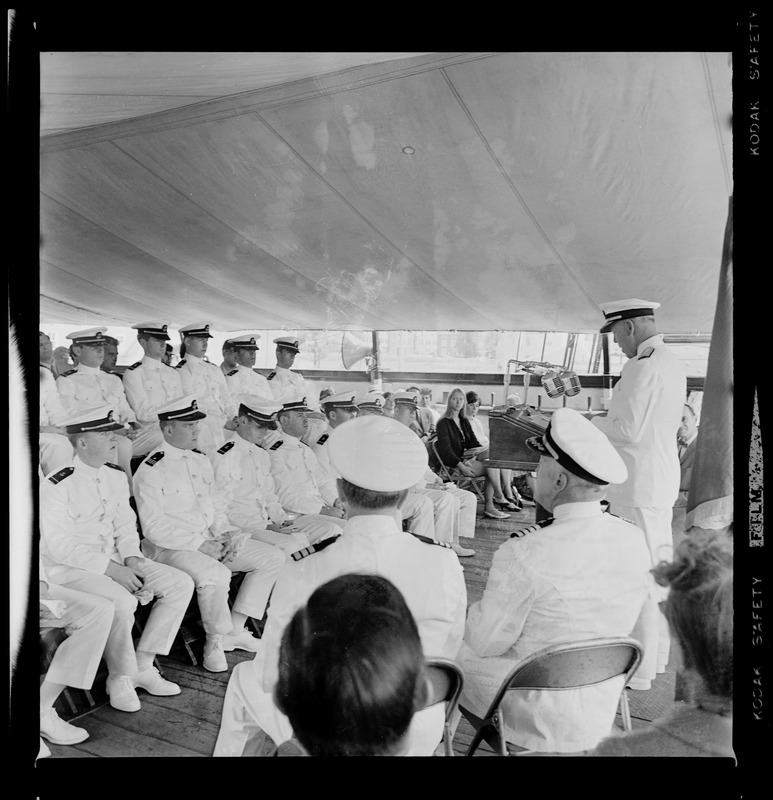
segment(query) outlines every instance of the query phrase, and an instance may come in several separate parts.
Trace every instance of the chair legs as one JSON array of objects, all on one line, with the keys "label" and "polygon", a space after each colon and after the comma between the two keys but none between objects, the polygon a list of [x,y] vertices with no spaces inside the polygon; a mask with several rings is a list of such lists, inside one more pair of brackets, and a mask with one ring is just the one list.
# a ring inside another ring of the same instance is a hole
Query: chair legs
[{"label": "chair legs", "polygon": [[628,732],[632,730],[632,724],[631,720],[629,702],[626,688],[623,688],[620,698],[619,705],[624,731]]}]

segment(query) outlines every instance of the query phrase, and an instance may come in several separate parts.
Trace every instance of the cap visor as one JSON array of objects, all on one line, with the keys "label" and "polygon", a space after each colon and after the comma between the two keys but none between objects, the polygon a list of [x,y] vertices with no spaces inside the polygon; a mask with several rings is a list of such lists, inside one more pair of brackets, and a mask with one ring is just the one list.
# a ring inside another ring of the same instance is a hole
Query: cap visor
[{"label": "cap visor", "polygon": [[181,417],[177,417],[173,419],[166,421],[191,421],[201,419],[207,416],[204,412],[196,411]]},{"label": "cap visor", "polygon": [[610,332],[614,324],[621,320],[612,320],[607,322],[600,328],[599,333],[606,333]]}]

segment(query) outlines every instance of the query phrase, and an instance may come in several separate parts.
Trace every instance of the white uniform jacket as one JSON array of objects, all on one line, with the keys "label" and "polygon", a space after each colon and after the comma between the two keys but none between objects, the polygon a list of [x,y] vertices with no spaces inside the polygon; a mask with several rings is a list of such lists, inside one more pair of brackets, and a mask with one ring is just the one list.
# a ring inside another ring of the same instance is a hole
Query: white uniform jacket
[{"label": "white uniform jacket", "polygon": [[123,378],[123,385],[129,405],[131,406],[141,427],[140,433],[133,442],[133,449],[135,456],[148,453],[161,445],[163,441],[158,419],[158,408],[170,401],[185,395],[180,376],[176,369],[158,360],[146,357],[125,370]]},{"label": "white uniform jacket", "polygon": [[275,490],[274,480],[271,474],[271,462],[267,451],[257,445],[247,441],[237,433],[233,440],[228,442],[212,455],[216,487],[226,501],[228,518],[233,524],[242,529],[265,530],[270,523],[282,523],[286,516]]},{"label": "white uniform jacket", "polygon": [[314,410],[319,410],[318,398],[311,396],[311,391],[304,377],[299,373],[276,365],[267,378],[273,396],[276,401],[282,403],[292,402],[305,397],[308,407]]},{"label": "white uniform jacket", "polygon": [[51,580],[57,583],[67,583],[70,568],[103,574],[110,560],[123,565],[125,558],[132,556],[142,558],[135,514],[131,508],[125,473],[116,465],[106,464],[96,469],[89,466],[76,456],[70,465],[51,474],[40,484],[41,559]]},{"label": "white uniform jacket", "polygon": [[40,426],[63,426],[67,417],[67,413],[62,404],[59,394],[56,381],[53,375],[47,368],[40,367],[40,407],[39,411],[40,419]]},{"label": "white uniform jacket", "polygon": [[68,414],[76,413],[82,409],[98,405],[106,404],[113,408],[119,422],[124,423],[135,422],[137,418],[128,402],[122,381],[118,376],[105,372],[99,368],[89,367],[81,364],[76,367],[60,375],[56,382],[57,387],[63,407]]},{"label": "white uniform jacket", "polygon": [[194,396],[197,400],[200,410],[208,415],[201,422],[202,434],[199,440],[199,447],[209,454],[226,441],[225,424],[237,414],[237,407],[228,389],[225,376],[219,367],[203,359],[188,354],[175,367],[181,378],[184,394]]},{"label": "white uniform jacket", "polygon": [[462,568],[456,555],[446,546],[436,543],[428,544],[400,530],[394,518],[389,516],[367,515],[348,519],[342,535],[322,550],[299,560],[288,560],[280,572],[274,587],[264,633],[261,639],[262,650],[254,657],[264,691],[271,692],[278,677],[278,657],[283,631],[296,610],[304,604],[315,589],[333,578],[349,573],[377,574],[388,578],[402,592],[418,626],[425,655],[455,659],[462,641],[466,604],[466,589]]},{"label": "white uniform jacket", "polygon": [[208,458],[198,451],[175,448],[165,441],[164,448],[154,451],[140,464],[133,478],[133,487],[144,537],[151,543],[167,549],[196,551],[204,541],[217,537],[236,528],[228,520],[224,499],[216,489],[213,468]]},{"label": "white uniform jacket", "polygon": [[686,396],[686,379],[680,363],[664,344],[661,335],[655,335],[640,343],[636,356],[628,360],[614,389],[607,415],[594,417],[592,423],[605,433],[624,461],[630,475],[624,484],[609,486],[607,498],[613,506],[650,507],[671,508],[678,496],[680,472],[676,437]]},{"label": "white uniform jacket", "polygon": [[[652,582],[650,557],[643,532],[633,524],[603,511],[598,501],[561,504],[554,509],[554,523],[508,540],[496,550],[482,599],[469,608],[460,662],[467,678],[460,704],[482,718],[504,678],[518,662],[540,649],[555,644],[598,637],[627,636],[632,632]],[[507,740],[517,745],[549,752],[569,752],[589,749],[610,732],[621,688],[621,681],[575,690],[512,692],[504,702]]]},{"label": "white uniform jacket", "polygon": [[270,386],[265,377],[255,371],[251,368],[243,365],[237,365],[234,369],[225,374],[228,391],[236,403],[237,395],[245,393],[257,395],[269,399],[273,396]]},{"label": "white uniform jacket", "polygon": [[333,480],[337,479],[340,475],[330,461],[329,453],[326,444],[332,431],[327,423],[324,428],[319,427],[318,431],[314,432],[319,434],[310,442],[310,446],[318,462],[321,469]]},{"label": "white uniform jacket", "polygon": [[271,464],[271,472],[282,507],[287,511],[304,514],[318,514],[324,506],[332,506],[338,497],[335,480],[322,470],[316,457],[311,449],[296,438],[285,434],[268,448]]}]

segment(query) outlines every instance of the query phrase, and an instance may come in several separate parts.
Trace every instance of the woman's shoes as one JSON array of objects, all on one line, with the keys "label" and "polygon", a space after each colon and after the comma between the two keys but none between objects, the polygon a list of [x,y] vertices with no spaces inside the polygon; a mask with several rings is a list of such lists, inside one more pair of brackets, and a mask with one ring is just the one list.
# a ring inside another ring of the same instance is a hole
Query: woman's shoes
[{"label": "woman's shoes", "polygon": [[506,499],[502,501],[495,500],[494,503],[502,509],[509,511],[522,511],[522,506],[515,500]]},{"label": "woman's shoes", "polygon": [[496,519],[509,519],[510,515],[503,512],[497,511],[490,511],[484,510],[483,514],[485,518]]}]

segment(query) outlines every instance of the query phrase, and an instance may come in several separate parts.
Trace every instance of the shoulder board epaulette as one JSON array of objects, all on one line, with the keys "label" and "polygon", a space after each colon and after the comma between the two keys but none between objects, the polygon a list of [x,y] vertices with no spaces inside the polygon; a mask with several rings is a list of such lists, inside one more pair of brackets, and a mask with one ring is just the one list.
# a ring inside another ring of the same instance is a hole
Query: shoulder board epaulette
[{"label": "shoulder board epaulette", "polygon": [[268,449],[272,450],[276,450],[284,444],[284,440],[281,440],[276,442]]},{"label": "shoulder board epaulette", "polygon": [[59,375],[58,377],[66,377],[77,373],[77,369],[72,369],[64,372]]},{"label": "shoulder board epaulette", "polygon": [[158,451],[153,454],[147,459],[143,462],[149,466],[153,466],[161,460],[165,455],[163,451]]},{"label": "shoulder board epaulette", "polygon": [[102,370],[108,374],[116,376],[120,378],[123,374],[117,370]]},{"label": "shoulder board epaulette", "polygon": [[276,375],[276,371],[272,371],[267,377],[268,382],[269,381],[273,379]]},{"label": "shoulder board epaulette", "polygon": [[542,528],[551,525],[554,521],[554,517],[550,517],[535,524],[518,530],[511,534],[509,538],[519,538],[529,533],[540,530]]},{"label": "shoulder board epaulette", "polygon": [[137,362],[127,368],[129,370],[133,370],[139,367],[143,363],[140,361]]},{"label": "shoulder board epaulette", "polygon": [[638,358],[638,360],[642,360],[643,359],[648,358],[654,353],[655,349],[654,347],[647,347]]},{"label": "shoulder board epaulette", "polygon": [[237,374],[239,370],[237,368],[227,373],[227,377],[229,377],[233,376]]},{"label": "shoulder board epaulette", "polygon": [[621,516],[616,514],[614,514],[607,509],[605,509],[604,513],[606,513],[621,520],[633,525],[636,525],[636,522],[627,518]]},{"label": "shoulder board epaulette", "polygon": [[178,362],[175,366],[176,369],[178,369],[182,367],[186,364],[186,359],[182,359],[182,360]]},{"label": "shoulder board epaulette", "polygon": [[66,478],[74,472],[74,466],[68,466],[51,476],[47,479],[53,484],[57,484]]},{"label": "shoulder board epaulette", "polygon": [[199,450],[195,448],[192,448],[192,452],[203,455],[207,455],[206,454]]},{"label": "shoulder board epaulette", "polygon": [[217,450],[218,454],[223,454],[227,453],[230,449],[234,447],[234,441],[230,441],[225,443],[222,447]]},{"label": "shoulder board epaulette", "polygon": [[451,545],[445,542],[439,541],[425,536],[410,532],[412,536],[421,541],[425,543],[443,547],[448,549],[452,549]]},{"label": "shoulder board epaulette", "polygon": [[317,444],[321,445],[325,443],[329,437],[329,434],[325,433],[317,440]]},{"label": "shoulder board epaulette", "polygon": [[314,545],[302,549],[291,554],[291,558],[295,561],[298,561],[324,549],[331,545],[340,538],[340,534],[326,539]]},{"label": "shoulder board epaulette", "polygon": [[121,467],[118,465],[111,462],[105,462],[104,466],[105,466],[121,471],[123,471]]}]

